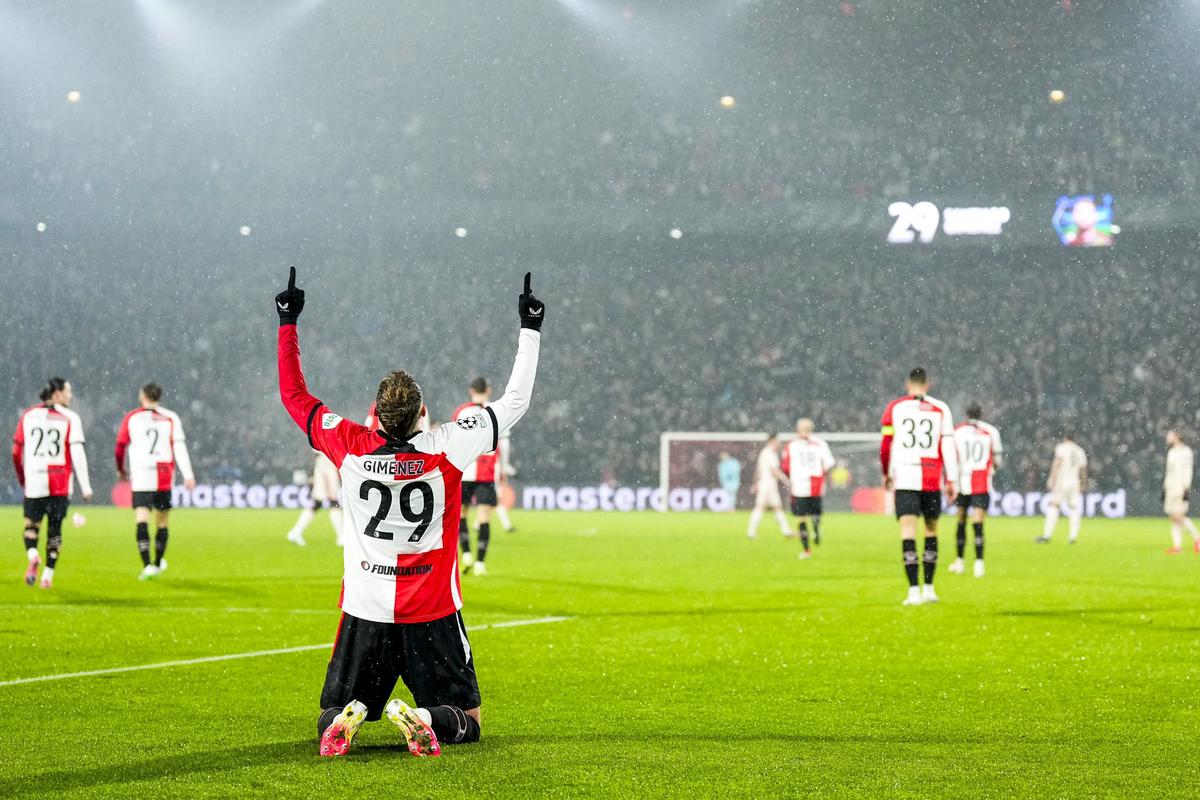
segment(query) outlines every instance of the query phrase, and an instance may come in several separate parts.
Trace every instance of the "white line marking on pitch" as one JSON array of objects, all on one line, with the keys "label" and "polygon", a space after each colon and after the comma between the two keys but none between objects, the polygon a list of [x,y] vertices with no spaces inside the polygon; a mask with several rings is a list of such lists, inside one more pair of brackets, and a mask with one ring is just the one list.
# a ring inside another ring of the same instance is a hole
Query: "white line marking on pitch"
[{"label": "white line marking on pitch", "polygon": [[[149,664],[56,674],[0,681],[0,687],[4,687],[25,684],[122,673],[260,657],[293,653],[332,648],[332,643],[319,644],[179,660]],[[495,628],[506,628],[522,626],[563,622],[573,618],[566,616],[547,616],[547,617],[468,626],[468,633]]]}]

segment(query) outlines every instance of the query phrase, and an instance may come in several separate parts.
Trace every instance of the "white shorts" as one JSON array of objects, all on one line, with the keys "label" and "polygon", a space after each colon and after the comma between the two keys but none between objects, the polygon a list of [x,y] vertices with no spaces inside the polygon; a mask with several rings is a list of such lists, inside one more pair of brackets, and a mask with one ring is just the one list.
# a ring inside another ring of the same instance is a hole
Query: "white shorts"
[{"label": "white shorts", "polygon": [[1051,498],[1053,503],[1057,504],[1060,509],[1065,508],[1074,508],[1081,507],[1082,501],[1082,493],[1079,487],[1069,487],[1071,488],[1056,489],[1052,493]]},{"label": "white shorts", "polygon": [[1186,515],[1188,511],[1189,501],[1184,499],[1182,490],[1177,492],[1168,492],[1165,496],[1163,509],[1165,513],[1169,515]]},{"label": "white shorts", "polygon": [[313,473],[313,483],[310,497],[317,502],[338,501],[340,492],[340,475],[336,467],[326,458],[321,458],[316,460]]},{"label": "white shorts", "polygon": [[773,481],[769,483],[759,483],[755,497],[755,507],[760,509],[765,508],[772,508],[779,509],[783,508],[779,485]]}]

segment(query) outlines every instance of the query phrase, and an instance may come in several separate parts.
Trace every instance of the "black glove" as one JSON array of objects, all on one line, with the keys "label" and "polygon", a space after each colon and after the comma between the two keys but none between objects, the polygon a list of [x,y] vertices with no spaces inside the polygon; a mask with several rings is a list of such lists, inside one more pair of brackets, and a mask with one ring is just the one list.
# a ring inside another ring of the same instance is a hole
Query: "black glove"
[{"label": "black glove", "polygon": [[275,300],[280,326],[297,323],[298,317],[304,308],[305,295],[304,291],[296,288],[296,268],[291,266],[288,286],[286,290],[277,294]]},{"label": "black glove", "polygon": [[534,297],[531,291],[531,273],[527,272],[524,281],[524,292],[519,296],[518,305],[521,327],[536,331],[540,331],[545,315],[545,306],[543,302]]}]

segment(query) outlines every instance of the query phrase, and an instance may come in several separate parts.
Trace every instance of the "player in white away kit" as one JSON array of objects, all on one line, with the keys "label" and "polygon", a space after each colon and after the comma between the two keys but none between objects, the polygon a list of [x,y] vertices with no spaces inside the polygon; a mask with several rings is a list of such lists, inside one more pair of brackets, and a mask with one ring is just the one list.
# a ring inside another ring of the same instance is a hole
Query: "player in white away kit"
[{"label": "player in white away kit", "polygon": [[[135,514],[137,546],[143,565],[139,579],[146,580],[156,576],[167,568],[165,556],[169,536],[168,521],[171,507],[175,468],[177,463],[189,492],[196,485],[181,421],[177,414],[158,405],[163,391],[157,384],[147,383],[139,392],[140,407],[126,414],[119,428],[114,453],[119,479],[131,481],[132,503]],[[151,509],[155,512],[156,530],[154,559],[150,554],[149,522]],[[128,455],[128,473],[124,466]]]},{"label": "player in white away kit", "polygon": [[[904,565],[910,588],[904,606],[938,601],[933,585],[938,555],[937,526],[942,507],[942,488],[951,503],[956,499],[955,479],[959,472],[952,417],[946,403],[926,395],[929,383],[926,371],[922,367],[910,371],[907,383],[908,394],[890,402],[882,417],[880,458],[885,488],[894,491],[895,512],[900,524]],[[923,560],[924,570],[924,586],[919,588],[919,568],[916,542],[917,518],[924,517],[925,529]]]},{"label": "player in white away kit", "polygon": [[965,571],[964,558],[966,539],[966,526],[969,514],[975,546],[974,577],[984,577],[984,522],[993,489],[993,474],[1001,465],[1003,452],[1000,434],[995,427],[982,420],[982,407],[976,402],[967,408],[967,421],[954,429],[960,470],[956,538],[956,559],[948,568],[950,572],[960,574]]},{"label": "player in white away kit", "polygon": [[[338,416],[308,392],[301,368],[296,321],[304,306],[304,292],[296,288],[294,266],[286,290],[275,297],[279,316],[278,361],[281,399],[291,418],[305,431],[311,446],[328,456],[342,476],[346,526],[340,624],[324,685],[317,728],[321,756],[344,756],[362,723],[385,715],[401,729],[413,756],[439,755],[440,743],[472,743],[480,738],[480,698],[470,646],[462,619],[457,547],[464,471],[482,454],[496,449],[499,436],[518,422],[528,409],[538,361],[544,305],[531,294],[529,273],[517,304],[521,322],[516,359],[506,391],[500,399],[431,433],[420,431],[419,420],[426,410],[420,388],[408,373],[394,370],[380,383],[377,395],[378,432]],[[411,692],[418,708],[412,708],[399,699],[388,700],[399,678]]]},{"label": "player in white away kit", "polygon": [[78,478],[83,499],[91,501],[92,493],[84,447],[85,439],[81,419],[69,407],[73,397],[71,384],[58,376],[50,379],[40,394],[41,403],[23,412],[14,434],[13,461],[19,483],[24,488],[24,542],[29,564],[24,579],[29,586],[35,583],[40,562],[38,551],[39,532],[42,518],[47,517],[46,562],[41,574],[40,588],[52,589],[54,573],[62,544],[62,524],[65,519],[73,486],[73,475]]},{"label": "player in white away kit", "polygon": [[782,534],[786,537],[789,533],[788,524],[783,512],[780,484],[787,482],[787,477],[782,470],[780,457],[781,445],[777,435],[772,433],[768,435],[767,441],[757,457],[752,491],[756,500],[749,521],[747,532],[747,537],[754,540],[757,536],[757,529],[765,510],[772,510],[779,525]]},{"label": "player in white away kit", "polygon": [[1047,507],[1043,534],[1034,540],[1039,543],[1046,543],[1050,541],[1064,504],[1067,508],[1069,523],[1069,542],[1074,543],[1079,535],[1083,510],[1083,492],[1087,482],[1087,456],[1083,449],[1073,441],[1073,435],[1065,434],[1062,440],[1055,446],[1054,457],[1047,486],[1052,495]]},{"label": "player in white away kit", "polygon": [[1192,449],[1184,443],[1176,430],[1167,431],[1166,440],[1169,448],[1166,460],[1162,495],[1164,510],[1171,522],[1172,547],[1167,550],[1168,554],[1178,554],[1182,552],[1182,533],[1181,528],[1186,527],[1192,536],[1194,553],[1200,554],[1200,534],[1192,521],[1188,518],[1187,514],[1194,468],[1193,453]]},{"label": "player in white away kit", "polygon": [[299,546],[307,546],[304,533],[315,517],[317,512],[328,504],[330,525],[334,528],[337,546],[343,546],[341,502],[341,480],[337,469],[327,457],[316,450],[311,477],[311,486],[308,506],[302,510],[300,516],[287,535],[287,540]]},{"label": "player in white away kit", "polygon": [[815,544],[820,544],[820,519],[822,512],[822,500],[829,471],[833,468],[835,462],[827,442],[813,434],[813,423],[811,419],[803,418],[796,423],[797,438],[786,445],[782,461],[782,470],[789,478],[791,494],[791,511],[798,519],[798,531],[802,546],[799,558],[804,559],[811,557],[808,528],[811,522]]}]

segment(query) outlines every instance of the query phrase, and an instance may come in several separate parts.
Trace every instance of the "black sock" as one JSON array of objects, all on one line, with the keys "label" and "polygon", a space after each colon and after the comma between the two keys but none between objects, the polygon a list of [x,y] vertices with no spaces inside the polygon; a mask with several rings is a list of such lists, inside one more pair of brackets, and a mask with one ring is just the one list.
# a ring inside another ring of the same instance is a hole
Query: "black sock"
[{"label": "black sock", "polygon": [[323,710],[317,721],[317,737],[319,741],[324,732],[338,715],[345,708],[344,707],[331,708]]},{"label": "black sock", "polygon": [[820,545],[821,541],[820,526],[820,515],[814,515],[811,517],[813,533],[813,540],[815,545]]},{"label": "black sock", "polygon": [[46,551],[46,567],[53,569],[56,565],[59,556],[62,540],[61,520],[56,521],[52,520],[48,523],[48,533]]},{"label": "black sock", "polygon": [[36,549],[38,545],[39,535],[38,529],[32,527],[26,529],[23,533],[23,539],[26,551],[30,549]]},{"label": "black sock", "polygon": [[903,562],[906,574],[910,587],[916,587],[919,582],[919,562],[916,550],[916,544],[915,540],[905,539],[902,542]]},{"label": "black sock", "polygon": [[972,524],[974,534],[976,559],[982,560],[984,551],[984,541],[983,522],[977,522]]},{"label": "black sock", "polygon": [[479,524],[478,530],[477,547],[477,561],[481,562],[485,561],[490,540],[490,523],[484,522]]},{"label": "black sock", "polygon": [[466,518],[460,516],[459,531],[459,539],[460,549],[462,553],[466,554],[470,552],[470,538]]},{"label": "black sock", "polygon": [[938,541],[936,537],[927,535],[924,540],[924,546],[925,548],[923,556],[924,566],[924,581],[926,585],[932,585],[937,564],[938,550]]},{"label": "black sock", "polygon": [[804,551],[809,551],[809,537],[806,522],[800,522],[798,530],[799,531],[799,535]]},{"label": "black sock", "polygon": [[427,708],[432,718],[431,727],[441,744],[458,744],[479,742],[481,734],[480,725],[474,718],[468,715],[462,710],[453,706],[438,706]]},{"label": "black sock", "polygon": [[154,562],[156,566],[161,566],[167,548],[168,538],[168,528],[162,527],[157,529],[155,540],[155,558]]},{"label": "black sock", "polygon": [[148,523],[137,523],[136,530],[136,538],[138,551],[144,566],[150,566],[150,538],[148,528]]},{"label": "black sock", "polygon": [[960,560],[964,557],[966,542],[966,521],[961,519],[957,522],[956,535],[956,548],[957,556]]}]

